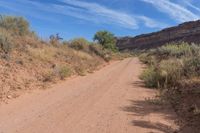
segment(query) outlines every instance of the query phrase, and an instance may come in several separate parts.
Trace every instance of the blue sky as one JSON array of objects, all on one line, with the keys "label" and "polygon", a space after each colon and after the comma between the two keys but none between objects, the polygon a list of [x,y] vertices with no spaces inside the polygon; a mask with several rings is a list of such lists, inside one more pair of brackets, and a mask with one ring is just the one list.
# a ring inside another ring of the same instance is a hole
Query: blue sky
[{"label": "blue sky", "polygon": [[112,32],[117,36],[135,36],[135,35],[147,33],[159,30],[166,27],[173,26],[186,21],[196,20],[200,18],[200,0],[0,0],[0,13],[8,15],[24,16],[30,23],[32,30],[36,31],[43,39],[48,38],[49,35],[59,33],[61,37],[65,39],[69,39],[77,37],[84,37],[91,40],[96,31],[101,30],[108,30]]}]

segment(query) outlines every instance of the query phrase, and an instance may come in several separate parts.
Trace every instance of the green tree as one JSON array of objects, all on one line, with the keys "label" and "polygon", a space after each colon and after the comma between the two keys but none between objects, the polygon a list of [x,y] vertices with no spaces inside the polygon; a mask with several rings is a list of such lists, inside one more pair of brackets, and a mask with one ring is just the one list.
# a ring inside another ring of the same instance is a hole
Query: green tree
[{"label": "green tree", "polygon": [[115,52],[117,51],[116,45],[116,41],[114,36],[115,35],[108,31],[98,31],[94,36],[93,40],[96,41],[103,46],[103,48],[111,50]]}]

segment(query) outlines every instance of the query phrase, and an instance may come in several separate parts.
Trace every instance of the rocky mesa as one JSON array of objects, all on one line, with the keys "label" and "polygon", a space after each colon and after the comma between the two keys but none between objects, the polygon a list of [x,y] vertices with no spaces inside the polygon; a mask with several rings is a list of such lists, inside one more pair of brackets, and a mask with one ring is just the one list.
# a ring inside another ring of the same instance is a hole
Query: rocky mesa
[{"label": "rocky mesa", "polygon": [[167,28],[157,32],[147,34],[143,34],[138,36],[132,37],[125,37],[117,38],[117,46],[120,50],[124,50],[129,49],[129,50],[136,49],[146,49],[155,48],[170,42],[185,41],[183,42],[194,43],[200,43],[200,20],[196,21],[194,21],[186,22],[174,27]]}]

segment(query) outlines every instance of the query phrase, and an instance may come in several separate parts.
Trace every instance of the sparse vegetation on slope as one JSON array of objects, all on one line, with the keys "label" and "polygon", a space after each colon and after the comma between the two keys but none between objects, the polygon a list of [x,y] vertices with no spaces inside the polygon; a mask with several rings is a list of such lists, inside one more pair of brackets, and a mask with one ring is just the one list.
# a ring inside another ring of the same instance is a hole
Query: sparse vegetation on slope
[{"label": "sparse vegetation on slope", "polygon": [[153,50],[146,51],[146,53],[141,54],[140,57],[141,61],[147,64],[147,68],[140,77],[145,83],[149,87],[157,88],[163,93],[161,93],[164,98],[171,103],[180,117],[182,121],[185,125],[192,125],[192,127],[198,129],[200,124],[200,105],[199,101],[200,95],[199,91],[200,85],[200,56],[200,46],[194,44],[190,45],[186,43],[172,43]]},{"label": "sparse vegetation on slope", "polygon": [[102,47],[102,45],[90,42],[83,38],[79,38],[68,41],[60,41],[63,39],[57,34],[51,36],[49,41],[44,41],[31,31],[29,27],[29,23],[25,19],[21,17],[5,16],[1,16],[0,21],[0,87],[0,99],[6,99],[6,97],[16,97],[20,95],[24,90],[36,89],[37,88],[42,88],[52,82],[56,82],[57,80],[64,79],[72,75],[84,75],[88,72],[92,72],[101,64],[112,59],[113,53],[111,49]]},{"label": "sparse vegetation on slope", "polygon": [[9,53],[11,50],[13,46],[12,38],[11,34],[4,29],[2,28],[0,28],[0,48],[1,52],[5,53]]}]

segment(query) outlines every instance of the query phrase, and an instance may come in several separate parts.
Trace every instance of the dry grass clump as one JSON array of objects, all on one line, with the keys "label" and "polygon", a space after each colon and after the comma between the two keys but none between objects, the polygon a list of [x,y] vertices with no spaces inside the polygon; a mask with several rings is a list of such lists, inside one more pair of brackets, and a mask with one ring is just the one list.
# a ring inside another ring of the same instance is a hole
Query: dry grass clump
[{"label": "dry grass clump", "polygon": [[43,74],[43,81],[46,82],[53,82],[57,80],[55,79],[59,79],[64,80],[66,78],[71,76],[72,74],[72,70],[69,66],[65,65],[63,66],[53,66],[53,69],[50,70]]},{"label": "dry grass clump", "polygon": [[69,42],[69,47],[70,47],[76,50],[81,50],[82,51],[89,52],[89,46],[90,44],[86,39],[82,38],[76,38],[72,40]]},{"label": "dry grass clump", "polygon": [[193,54],[192,51],[192,47],[186,43],[182,42],[183,43],[174,43],[168,44],[165,46],[163,46],[159,48],[156,51],[155,49],[155,54],[159,55],[157,56],[168,57],[174,57],[179,58],[183,56],[189,56]]},{"label": "dry grass clump", "polygon": [[7,54],[11,51],[13,46],[13,42],[11,41],[13,41],[13,37],[11,36],[10,32],[9,32],[4,29],[0,28],[0,51],[1,51],[6,54]]},{"label": "dry grass clump", "polygon": [[184,64],[184,68],[185,76],[190,77],[199,77],[200,75],[200,56],[191,56],[193,57],[184,58],[183,60]]},{"label": "dry grass clump", "polygon": [[154,56],[149,53],[142,53],[138,55],[140,56],[139,57],[140,61],[144,63],[145,64],[152,65],[156,63],[155,56]]},{"label": "dry grass clump", "polygon": [[155,66],[156,65],[152,65],[145,70],[144,71],[140,76],[141,79],[143,80],[147,87],[160,88],[167,88],[176,85],[176,83],[180,80],[181,80],[184,75],[184,71],[183,69],[184,67],[181,61],[177,59],[172,59],[170,60],[164,60],[160,62],[160,63]]},{"label": "dry grass clump", "polygon": [[161,61],[158,69],[160,74],[163,79],[162,81],[161,79],[160,86],[157,87],[167,88],[175,85],[176,85],[177,82],[182,79],[182,78],[184,74],[183,68],[183,64],[182,64],[181,60],[176,59],[173,59],[169,60],[165,60]]}]

